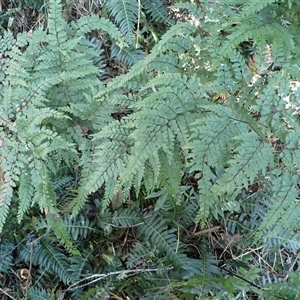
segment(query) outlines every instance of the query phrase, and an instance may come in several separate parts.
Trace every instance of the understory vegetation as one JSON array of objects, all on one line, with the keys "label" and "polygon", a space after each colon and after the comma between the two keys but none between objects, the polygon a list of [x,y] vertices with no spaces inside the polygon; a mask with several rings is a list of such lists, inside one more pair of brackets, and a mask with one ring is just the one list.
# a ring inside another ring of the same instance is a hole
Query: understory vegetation
[{"label": "understory vegetation", "polygon": [[48,1],[2,0],[0,4],[0,106],[0,299],[188,299],[300,299],[299,259],[300,241],[300,197],[299,193],[300,165],[300,71],[299,66],[300,0],[203,1],[165,0],[52,0]]}]

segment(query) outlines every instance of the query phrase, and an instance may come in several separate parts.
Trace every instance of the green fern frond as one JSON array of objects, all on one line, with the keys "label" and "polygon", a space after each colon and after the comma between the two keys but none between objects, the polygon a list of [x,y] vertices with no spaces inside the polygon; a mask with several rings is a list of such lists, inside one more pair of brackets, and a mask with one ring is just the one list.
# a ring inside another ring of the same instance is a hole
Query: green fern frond
[{"label": "green fern frond", "polygon": [[139,49],[136,49],[133,47],[120,48],[118,45],[114,44],[111,47],[111,54],[110,58],[125,65],[128,68],[132,67],[135,63],[143,59],[144,57],[143,51]]},{"label": "green fern frond", "polygon": [[71,238],[62,219],[59,217],[55,217],[50,213],[48,213],[46,217],[49,225],[53,230],[58,240],[65,246],[68,251],[74,255],[79,255],[80,257],[80,252],[76,249],[72,243]]},{"label": "green fern frond", "polygon": [[[81,186],[79,190],[78,196],[74,200],[72,206],[73,206],[72,215],[75,216],[83,206],[85,202],[88,195],[89,194],[96,191],[101,188],[103,184],[107,183],[111,188],[106,190],[110,192],[106,195],[106,199],[103,203],[103,209],[107,207],[109,203],[117,188],[117,185],[114,186],[109,184],[113,182],[117,184],[117,178],[124,168],[126,157],[126,150],[127,152],[126,144],[122,140],[122,133],[120,136],[121,141],[115,140],[104,142],[98,146],[94,156],[91,158],[95,161],[90,164],[94,165],[94,169],[89,165],[85,166],[82,171],[82,174],[86,181],[81,181]],[[99,159],[103,159],[103,163],[99,164]]]},{"label": "green fern frond", "polygon": [[[6,161],[1,163],[2,173],[2,180],[5,181],[1,184],[0,201],[0,232],[1,232],[5,223],[7,218],[15,187],[16,187],[21,172],[18,166],[17,161],[18,153],[18,149],[13,149],[6,157]],[[1,155],[3,158],[3,153],[1,150]]]},{"label": "green fern frond", "polygon": [[38,203],[41,210],[42,211],[47,208],[51,208],[51,212],[56,213],[54,208],[56,204],[56,198],[54,189],[50,182],[50,178],[51,178],[46,166],[43,161],[42,161],[38,158],[33,160],[29,165],[31,175],[31,179],[35,184],[35,192],[32,204]]},{"label": "green fern frond", "polygon": [[20,177],[19,190],[19,206],[17,218],[18,218],[18,222],[21,223],[22,219],[23,219],[24,215],[30,206],[31,204],[34,193],[34,186],[31,180],[30,172],[28,169],[27,172],[24,170]]},{"label": "green fern frond", "polygon": [[251,1],[247,1],[246,5],[242,8],[241,13],[242,17],[247,17],[252,16],[256,13],[260,11],[269,5],[277,1],[273,0],[271,0],[263,1],[259,2],[254,0],[249,0]]},{"label": "green fern frond", "polygon": [[35,266],[39,267],[43,270],[50,270],[60,278],[60,280],[66,284],[73,282],[72,275],[68,272],[69,264],[67,256],[58,248],[54,245],[50,245],[49,241],[43,239],[39,242],[35,242],[32,248],[29,244],[21,250],[20,256],[25,262],[29,264],[30,262]]},{"label": "green fern frond", "polygon": [[149,249],[144,245],[138,242],[135,242],[130,252],[129,253],[129,258],[127,261],[127,267],[130,268],[134,268],[138,266],[141,262],[151,262],[151,259],[153,255],[153,252],[147,250]]},{"label": "green fern frond", "polygon": [[105,3],[106,10],[107,9],[110,15],[118,26],[121,33],[124,37],[125,41],[129,44],[132,44],[134,41],[135,25],[138,20],[138,10],[139,8],[136,1],[132,0],[110,0]]},{"label": "green fern frond", "polygon": [[181,193],[186,190],[186,187],[180,187],[178,190],[178,195],[177,193],[175,197],[173,193],[168,192],[168,187],[166,187],[166,188],[157,193],[157,192],[148,195],[146,199],[150,199],[157,198],[154,211],[159,211],[159,212],[167,221],[176,222],[181,218],[184,217],[187,212],[188,204],[186,207],[186,201],[180,199]]},{"label": "green fern frond", "polygon": [[119,209],[116,211],[115,212],[112,218],[112,223],[123,227],[130,227],[135,226],[143,222],[142,218],[137,213],[137,212],[129,208],[125,208],[123,209]]},{"label": "green fern frond", "polygon": [[[53,182],[53,186],[56,192],[61,192],[64,188],[68,187],[73,183],[74,179],[74,177],[72,176],[65,175],[60,178],[56,180]],[[55,169],[57,169],[56,167]]]},{"label": "green fern frond", "polygon": [[274,192],[273,198],[275,199],[272,204],[272,205],[266,214],[261,224],[261,232],[257,235],[261,237],[265,234],[265,239],[276,237],[275,233],[279,233],[281,237],[282,243],[291,238],[298,223],[298,219],[299,207],[297,197],[298,199],[298,190],[297,185],[299,179],[297,175],[291,175],[287,170],[286,172],[280,173],[272,180],[272,184]]},{"label": "green fern frond", "polygon": [[49,43],[52,48],[53,46],[53,51],[55,48],[58,50],[58,54],[63,49],[59,49],[59,45],[63,45],[67,40],[66,27],[67,25],[65,21],[63,20],[62,15],[62,5],[60,0],[54,0],[51,2],[49,14],[48,21],[49,39]]},{"label": "green fern frond", "polygon": [[0,272],[3,273],[7,273],[13,266],[13,252],[15,248],[15,245],[5,239],[3,239],[1,240],[0,251]]},{"label": "green fern frond", "polygon": [[214,172],[213,168],[223,169],[230,157],[231,152],[236,148],[238,143],[233,139],[233,137],[242,133],[243,129],[247,131],[247,126],[244,124],[232,122],[230,119],[224,118],[224,114],[217,115],[215,114],[210,114],[195,122],[192,131],[191,137],[192,145],[192,151],[189,157],[193,157],[190,172],[196,171],[201,173],[200,178],[198,178],[198,186],[200,193],[200,211],[197,220],[205,220],[210,215],[210,211],[217,201],[212,190],[213,184],[218,180],[218,173]]},{"label": "green fern frond", "polygon": [[278,281],[278,282],[266,284],[263,289],[262,292],[262,296],[263,296],[269,299],[277,299],[280,297],[284,299],[297,299],[299,296],[299,278],[297,277],[295,273],[292,272],[288,274],[289,280]]},{"label": "green fern frond", "polygon": [[95,230],[92,226],[90,220],[82,215],[79,216],[75,218],[71,218],[70,216],[65,216],[63,220],[63,222],[70,238],[74,241],[82,240],[87,238],[88,234],[95,231]]},{"label": "green fern frond", "polygon": [[[82,276],[85,269],[84,267],[88,264],[90,263],[90,258],[91,260],[92,256],[91,252],[87,249],[83,251],[83,255],[79,256],[73,256],[69,258],[70,263],[69,272],[79,279]],[[92,269],[92,266],[90,266],[88,267]]]},{"label": "green fern frond", "polygon": [[180,241],[177,240],[176,228],[168,229],[166,222],[162,218],[158,218],[159,215],[155,214],[149,218],[145,218],[143,224],[139,228],[139,235],[142,235],[147,238],[150,242],[152,247],[156,248],[163,252],[172,263],[177,267],[184,267],[186,263],[186,255],[182,253],[182,249],[181,246]]},{"label": "green fern frond", "polygon": [[51,295],[50,293],[45,290],[39,289],[38,287],[32,286],[30,287],[29,287],[27,295],[28,299],[33,300],[47,300],[54,299]]},{"label": "green fern frond", "polygon": [[93,30],[99,29],[109,34],[112,39],[116,42],[120,43],[120,45],[126,45],[119,30],[118,29],[112,22],[107,19],[103,18],[99,18],[96,14],[91,16],[85,16],[81,18],[75,22],[73,22],[71,26],[72,28],[72,32],[71,34],[78,37],[79,36],[83,36]]},{"label": "green fern frond", "polygon": [[151,22],[157,22],[170,25],[174,24],[174,22],[168,13],[167,8],[165,5],[164,1],[158,0],[153,0],[149,1],[145,0],[141,0],[141,4],[145,12],[147,16],[148,15],[151,20]]},{"label": "green fern frond", "polygon": [[[252,132],[251,134],[245,134],[242,136],[237,136],[233,138],[238,141],[239,146],[237,146],[234,151],[238,154],[233,155],[231,159],[227,162],[228,166],[225,171],[217,181],[212,190],[213,193],[220,196],[224,193],[228,194],[229,198],[234,197],[244,188],[248,190],[249,185],[253,184],[258,175],[266,176],[267,172],[270,168],[274,168],[274,155],[271,146],[263,143],[258,139],[256,134]],[[251,146],[252,151],[248,151]]]},{"label": "green fern frond", "polygon": [[170,9],[184,9],[188,10],[189,14],[189,16],[193,16],[195,20],[199,20],[203,18],[204,16],[204,10],[200,9],[199,8],[196,4],[197,3],[191,2],[192,3],[186,2],[177,2],[179,3],[175,3],[170,6]]},{"label": "green fern frond", "polygon": [[[138,62],[134,65],[129,73],[123,76],[118,77],[109,83],[106,90],[100,93],[95,97],[99,99],[102,95],[106,93],[110,93],[115,90],[122,87],[126,86],[127,82],[137,77],[144,72],[149,64],[155,60],[156,60],[157,56],[167,50],[169,50],[170,44],[171,46],[175,35],[176,36],[188,36],[192,34],[195,30],[194,26],[184,23],[180,23],[171,27],[163,36],[160,42],[154,46],[151,53],[142,61]],[[184,51],[184,49],[181,50]]]}]

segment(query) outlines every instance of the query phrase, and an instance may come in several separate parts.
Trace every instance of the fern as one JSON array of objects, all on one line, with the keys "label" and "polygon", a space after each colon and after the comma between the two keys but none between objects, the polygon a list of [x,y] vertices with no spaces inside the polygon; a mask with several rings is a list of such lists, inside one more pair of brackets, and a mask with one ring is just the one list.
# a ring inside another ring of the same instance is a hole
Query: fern
[{"label": "fern", "polygon": [[80,252],[73,246],[69,235],[63,222],[61,218],[56,218],[51,215],[52,214],[47,214],[47,221],[50,227],[54,229],[53,230],[57,238],[66,248],[69,251],[74,255],[80,255]]},{"label": "fern", "polygon": [[89,219],[81,215],[76,218],[72,219],[68,216],[65,216],[63,222],[69,235],[71,236],[73,241],[78,241],[79,239],[83,239],[87,238],[88,234],[94,231],[94,229],[90,226],[92,225]]},{"label": "fern", "polygon": [[37,300],[45,300],[54,299],[53,296],[46,291],[45,290],[41,290],[35,287],[30,287],[27,294],[28,299]]},{"label": "fern", "polygon": [[111,54],[110,58],[124,64],[127,68],[128,68],[132,67],[135,63],[144,58],[144,56],[142,50],[138,49],[134,49],[133,47],[129,47],[121,49],[121,48],[117,46],[119,45],[113,44],[111,48]]},{"label": "fern", "polygon": [[176,228],[171,229],[167,229],[166,223],[158,218],[155,215],[148,219],[145,219],[144,223],[139,228],[139,234],[145,236],[150,242],[152,247],[154,247],[161,251],[165,252],[167,257],[176,267],[180,267],[184,266],[185,262],[185,256],[179,252],[181,252],[180,246],[178,245],[179,241],[176,240]]},{"label": "fern", "polygon": [[7,273],[9,270],[13,265],[13,250],[15,249],[15,245],[11,243],[7,240],[3,240],[1,241],[0,252],[0,259],[1,257],[0,269],[1,273]]},{"label": "fern", "polygon": [[168,14],[167,9],[163,1],[157,0],[145,1],[147,0],[142,0],[141,3],[142,6],[145,11],[146,14],[150,17],[152,22],[162,23],[173,24],[174,22],[170,17]]},{"label": "fern", "polygon": [[[267,283],[274,285],[279,294],[282,289],[292,297],[297,297],[296,278],[284,286],[270,271],[287,273],[286,264],[278,264],[277,256],[282,247],[289,251],[298,252],[299,196],[299,72],[297,64],[299,53],[299,25],[297,3],[292,1],[266,1],[262,3],[254,1],[241,5],[239,1],[206,1],[204,9],[201,3],[175,4],[173,8],[187,8],[185,22],[179,22],[169,28],[155,45],[143,53],[137,48],[140,33],[161,24],[167,28],[172,22],[163,1],[107,1],[103,14],[108,13],[112,21],[93,15],[68,24],[62,17],[62,3],[58,0],[50,0],[47,31],[35,30],[32,35],[3,33],[0,43],[1,63],[0,99],[1,103],[0,134],[1,177],[0,228],[10,237],[3,239],[1,270],[8,273],[13,266],[11,251],[16,250],[19,265],[32,266],[37,284],[28,290],[28,297],[51,297],[53,292],[41,292],[39,288],[50,278],[64,292],[60,295],[76,299],[90,295],[85,289],[126,291],[126,296],[139,299],[183,297],[189,298],[240,298],[251,292],[265,298],[274,297]],[[132,69],[106,83],[100,81],[102,74],[95,61],[104,62],[103,55]],[[26,229],[34,230],[20,250],[16,248],[7,221],[15,218],[21,226],[26,223]],[[225,245],[222,236],[226,234],[230,236],[238,234],[243,237],[238,246]],[[123,193],[125,201],[119,208],[110,204],[117,193]],[[96,30],[102,42],[95,43],[92,37]],[[120,113],[118,120],[116,111],[122,107],[131,113]],[[259,255],[260,267],[265,267],[263,273],[255,261]]]},{"label": "fern", "polygon": [[[197,28],[190,24],[178,24],[171,28],[143,61],[135,64],[129,73],[110,82],[96,97],[99,101],[110,94],[113,103],[120,101],[131,104],[134,113],[119,122],[112,122],[94,135],[97,148],[89,166],[84,169],[82,182],[73,213],[77,213],[89,194],[104,186],[105,196],[102,202],[103,208],[107,208],[111,198],[119,188],[134,188],[137,194],[144,188],[149,195],[162,186],[172,197],[159,196],[156,208],[163,211],[171,219],[172,208],[176,209],[175,199],[183,176],[187,173],[196,173],[197,187],[200,211],[195,219],[203,224],[213,217],[219,220],[225,217],[227,211],[240,214],[241,222],[236,221],[240,229],[244,226],[250,234],[257,230],[259,239],[273,237],[275,231],[285,242],[296,228],[297,218],[298,177],[296,169],[298,155],[295,130],[298,126],[297,97],[291,87],[290,65],[283,63],[294,55],[294,38],[281,24],[277,12],[269,18],[267,14],[268,5],[276,10],[271,1],[260,5],[251,2],[243,9],[230,12],[222,26],[223,34],[203,22],[203,29],[209,33],[203,36],[200,50],[191,46]],[[184,266],[184,256],[174,253],[175,232],[167,229],[164,221],[152,217],[139,227],[139,233],[147,236],[151,244],[157,245],[156,253],[165,252],[167,259],[177,266]],[[241,215],[245,194],[258,179],[265,183],[261,192],[269,198],[259,197],[260,202],[251,213],[253,217],[259,215],[259,220],[250,228]],[[255,49],[257,57],[252,71],[249,66],[249,61],[243,50],[243,43],[248,43]],[[273,136],[284,143],[285,149],[277,154],[269,138]],[[279,70],[269,69],[269,60],[276,60]],[[248,17],[256,12],[260,15],[254,21]],[[279,35],[288,37],[283,43],[278,40]],[[292,218],[285,221],[283,217],[287,212]],[[197,62],[205,69],[197,71]],[[165,53],[173,56],[172,60],[166,59]],[[275,41],[273,54],[271,48],[273,39]],[[120,87],[124,90],[122,98],[119,92]],[[283,52],[279,52],[279,44],[284,48]],[[233,232],[238,228],[230,225]],[[223,16],[221,12],[214,18]],[[224,15],[231,9],[227,7]],[[236,24],[237,19],[244,22]],[[190,76],[185,75],[188,69]]]},{"label": "fern", "polygon": [[[93,64],[93,60],[97,53],[83,36],[93,29],[101,29],[109,32],[116,42],[121,43],[121,35],[113,24],[96,16],[82,18],[77,24],[73,23],[69,25],[62,19],[61,14],[62,9],[60,1],[52,1],[50,6],[47,35],[37,29],[31,36],[20,34],[15,40],[9,32],[2,39],[1,45],[4,58],[2,66],[4,70],[3,84],[1,88],[1,98],[3,110],[1,133],[3,140],[1,150],[1,156],[7,158],[1,162],[4,175],[4,182],[1,192],[2,193],[0,227],[2,228],[6,218],[15,187],[19,184],[19,202],[18,221],[21,222],[27,209],[37,203],[42,211],[47,209],[53,214],[57,214],[56,203],[56,193],[51,181],[52,175],[58,172],[60,165],[47,160],[53,155],[68,163],[70,167],[79,160],[79,156],[75,149],[78,138],[68,136],[64,133],[60,132],[61,128],[72,124],[76,110],[67,112],[65,108],[74,105],[82,99],[77,92],[88,93],[89,86],[95,86],[97,82],[98,70]],[[62,243],[70,250],[74,250],[61,221],[55,223],[49,216],[49,220]],[[80,142],[82,150],[85,140],[81,136]],[[20,47],[24,47],[24,51],[21,55]],[[11,88],[4,88],[9,84]],[[66,155],[67,149],[71,151]]]},{"label": "fern", "polygon": [[117,225],[124,227],[130,227],[140,225],[143,221],[141,217],[134,210],[128,209],[120,209],[114,213],[112,220],[112,224]]},{"label": "fern", "polygon": [[68,267],[69,267],[67,258],[63,251],[53,247],[49,242],[42,239],[40,243],[35,243],[32,248],[28,247],[23,249],[20,255],[23,260],[28,264],[32,258],[32,264],[40,267],[41,268],[48,269],[54,272],[64,283],[68,283],[72,282],[72,275],[68,271]]},{"label": "fern", "polygon": [[134,28],[138,18],[138,6],[136,1],[128,0],[123,0],[119,1],[113,0],[108,0],[105,5],[111,16],[118,25],[121,33],[124,37],[125,41],[131,45],[134,40]]},{"label": "fern", "polygon": [[270,0],[266,1],[258,3],[255,1],[250,1],[243,7],[242,12],[242,16],[245,17],[250,16],[260,11],[269,5],[275,2],[274,0]]}]

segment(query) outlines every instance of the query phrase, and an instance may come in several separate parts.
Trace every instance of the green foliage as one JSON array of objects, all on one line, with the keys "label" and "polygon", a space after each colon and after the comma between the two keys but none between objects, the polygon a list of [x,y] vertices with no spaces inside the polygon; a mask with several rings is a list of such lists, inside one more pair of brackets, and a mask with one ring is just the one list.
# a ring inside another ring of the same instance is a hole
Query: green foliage
[{"label": "green foliage", "polygon": [[[94,15],[86,16],[68,23],[62,16],[63,7],[59,0],[51,0],[46,29],[15,35],[8,31],[3,32],[0,42],[1,72],[0,156],[1,160],[0,229],[3,233],[0,250],[0,272],[13,276],[26,269],[30,275],[26,287],[18,276],[20,288],[14,286],[10,292],[29,299],[93,299],[115,295],[136,299],[259,299],[296,299],[299,295],[297,270],[299,246],[299,93],[299,6],[297,1],[250,1],[241,5],[239,1],[205,1],[173,4],[171,11],[182,21],[174,24],[163,1],[106,1],[102,13],[111,19]],[[130,67],[129,71],[106,82],[101,81],[107,73],[103,62],[108,46],[110,59]],[[2,280],[1,289],[9,281]],[[101,37],[101,42],[92,36]]]},{"label": "green foliage", "polygon": [[[212,39],[203,36],[202,44],[208,48],[198,55],[188,47],[194,38],[187,35],[180,37],[180,42],[174,44],[173,40],[177,41],[171,29],[161,40],[165,43],[170,39],[172,43],[164,45],[171,55],[178,56],[176,73],[174,69],[170,72],[162,65],[156,65],[156,76],[151,76],[151,60],[155,55],[160,57],[160,43],[154,48],[152,53],[140,64],[136,64],[129,74],[115,80],[108,86],[107,91],[113,97],[113,90],[121,87],[131,89],[131,82],[143,76],[143,72],[149,74],[148,82],[135,91],[142,100],[132,103],[133,115],[117,125],[120,129],[114,129],[114,136],[124,136],[124,129],[130,130],[126,142],[128,154],[126,164],[122,158],[118,170],[110,170],[108,178],[100,170],[91,176],[89,190],[96,190],[105,182],[116,181],[116,188],[121,185],[138,188],[144,183],[148,192],[160,186],[162,173],[167,172],[167,177],[171,179],[173,173],[171,162],[185,172],[202,172],[197,185],[201,196],[201,210],[197,220],[204,222],[210,217],[213,206],[228,199],[239,201],[243,190],[248,190],[258,177],[273,178],[273,199],[281,199],[270,209],[262,226],[271,229],[276,224],[276,233],[287,227],[286,238],[290,238],[290,233],[296,229],[297,218],[293,227],[288,226],[281,215],[286,213],[285,205],[290,208],[289,216],[296,218],[297,213],[295,201],[297,197],[297,173],[295,168],[297,158],[296,137],[295,131],[291,132],[298,124],[296,92],[293,88],[289,72],[294,76],[295,70],[285,61],[295,53],[293,39],[289,30],[280,24],[278,13],[266,18],[267,9],[276,9],[277,4],[270,8],[271,2],[262,7],[258,6],[253,10],[254,4],[250,3],[232,18],[231,23],[225,23],[222,30],[227,33],[225,37],[210,30],[210,34],[218,37],[223,46],[219,49],[211,45]],[[216,57],[211,63],[210,78],[216,77],[209,85],[201,85],[208,72],[193,71],[192,66],[187,64],[190,58],[206,61],[214,52]],[[257,51],[254,67],[257,73],[251,75],[240,54],[233,57],[232,53],[242,53],[241,43],[251,43]],[[279,29],[288,39],[281,39],[282,56],[273,57],[271,46],[273,39],[278,43]],[[92,164],[111,165],[116,164],[115,156],[110,156],[112,163],[108,163],[108,156],[100,150]],[[286,148],[282,151],[279,165],[275,147],[270,142],[270,136],[280,139]],[[213,104],[209,96],[213,91],[222,94],[226,101],[220,104]],[[260,12],[261,18],[250,25],[256,30],[250,30],[248,16],[252,12]],[[260,62],[267,59],[280,70],[260,67]],[[95,136],[100,141],[108,136],[110,125]],[[180,152],[188,155],[189,164],[182,164],[184,158],[176,155]],[[187,61],[185,68],[189,73],[189,79],[184,75],[182,61]],[[117,148],[112,145],[113,149],[105,147],[110,154]],[[210,90],[210,86],[219,86],[219,90]],[[168,164],[162,162],[162,155],[166,157]],[[184,48],[190,50],[186,55],[182,54]],[[258,121],[253,118],[254,114],[260,115]],[[232,26],[238,18],[240,25]],[[110,187],[108,193],[115,191]],[[267,76],[268,83],[263,80]],[[221,62],[221,66],[214,68]],[[207,27],[204,22],[203,28]]]},{"label": "green foliage", "polygon": [[119,1],[111,0],[106,3],[106,9],[109,11],[110,15],[114,20],[116,24],[118,24],[119,29],[125,40],[127,42],[130,44],[134,41],[134,29],[136,22],[138,18],[139,9],[137,1],[127,0],[123,0]]},{"label": "green foliage", "polygon": [[[144,58],[144,51],[150,51],[154,44],[158,42],[159,38],[164,32],[164,30],[174,23],[168,14],[167,8],[163,0],[149,1],[123,0],[122,1],[114,0],[107,0],[103,6],[103,14],[108,16],[118,27],[128,47],[121,48],[112,41],[110,59],[129,68],[133,66],[137,62]],[[140,49],[144,46],[144,50]]]},{"label": "green foliage", "polygon": [[[66,128],[87,125],[88,111],[80,109],[81,118],[76,107],[84,99],[92,102],[93,88],[102,88],[98,78],[98,70],[92,63],[94,58],[97,54],[83,35],[94,29],[99,29],[110,32],[110,36],[121,43],[121,35],[114,26],[107,20],[101,19],[97,16],[85,17],[69,25],[61,19],[61,5],[59,1],[53,1],[49,14],[48,33],[37,30],[31,35],[19,34],[16,40],[9,31],[1,39],[2,60],[1,65],[2,72],[1,99],[2,106],[1,127],[1,165],[4,175],[4,181],[1,191],[1,199],[0,224],[2,229],[8,213],[15,186],[19,185],[19,198],[18,221],[21,222],[25,212],[36,203],[47,215],[48,223],[68,250],[75,251],[60,218],[55,220],[51,215],[58,213],[56,202],[56,192],[50,178],[57,176],[63,162],[67,163],[69,169],[84,156],[84,148],[88,141],[78,131],[68,135]],[[80,148],[82,153],[76,152],[76,147]],[[73,111],[68,110],[74,105]],[[21,46],[25,48],[21,53]]]},{"label": "green foliage", "polygon": [[0,255],[1,259],[0,270],[1,273],[6,273],[13,265],[13,257],[12,253],[14,249],[14,244],[11,243],[7,240],[2,240],[1,242]]}]

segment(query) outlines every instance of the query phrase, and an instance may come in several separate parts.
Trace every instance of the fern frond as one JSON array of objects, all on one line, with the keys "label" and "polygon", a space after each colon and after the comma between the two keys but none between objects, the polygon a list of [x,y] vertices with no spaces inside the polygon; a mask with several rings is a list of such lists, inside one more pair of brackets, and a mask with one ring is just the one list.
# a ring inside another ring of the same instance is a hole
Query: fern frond
[{"label": "fern frond", "polygon": [[51,270],[55,274],[66,284],[73,282],[72,274],[68,273],[69,264],[67,256],[58,248],[54,245],[52,245],[46,240],[43,239],[39,242],[35,242],[31,248],[29,243],[21,252],[20,256],[24,261],[29,264],[31,262],[33,265],[43,269],[44,270]]},{"label": "fern frond", "polygon": [[126,44],[122,38],[121,34],[117,27],[110,21],[109,20],[104,18],[100,18],[96,15],[91,15],[93,16],[85,16],[76,21],[76,24],[74,21],[71,26],[73,30],[72,33],[75,36],[82,36],[94,30],[98,29],[108,33],[114,41],[120,43],[120,45],[124,45],[125,46]]},{"label": "fern frond", "polygon": [[196,20],[199,20],[203,18],[204,16],[204,11],[200,9],[199,8],[196,4],[197,3],[181,2],[180,2],[172,4],[169,8],[172,9],[184,9],[188,10],[189,14],[189,16],[194,16],[192,17]]},{"label": "fern frond", "polygon": [[58,240],[65,246],[68,251],[74,255],[79,255],[80,257],[80,252],[76,249],[72,243],[71,238],[62,219],[59,217],[55,217],[50,213],[48,213],[46,217],[49,225],[53,230]]},{"label": "fern frond", "polygon": [[43,289],[39,289],[38,287],[32,286],[30,287],[29,288],[27,294],[28,299],[33,300],[47,300],[51,299],[51,295],[50,293]]},{"label": "fern frond", "polygon": [[139,49],[136,49],[133,47],[120,48],[117,44],[113,44],[111,47],[111,54],[110,58],[125,65],[128,68],[132,67],[135,63],[143,59],[144,57],[143,51]]},{"label": "fern frond", "polygon": [[254,0],[249,0],[251,1],[247,1],[246,5],[242,8],[241,13],[242,17],[245,17],[252,16],[256,13],[260,11],[269,5],[277,1],[273,0],[268,0],[259,2]]},{"label": "fern frond", "polygon": [[[185,206],[186,202],[181,199],[180,198],[180,194],[178,193],[175,198],[175,196],[168,192],[168,188],[165,188],[159,192],[155,192],[149,195],[148,195],[146,199],[150,199],[157,198],[154,211],[159,211],[160,214],[164,216],[164,218],[168,221],[174,222],[178,221],[181,217],[184,217],[187,212],[187,207],[189,206]],[[186,187],[181,187],[180,192],[184,191]]]},{"label": "fern frond", "polygon": [[138,19],[138,10],[139,8],[136,1],[132,0],[110,0],[105,3],[105,8],[109,11],[110,15],[118,26],[121,33],[124,37],[125,41],[129,44],[133,44],[134,40],[135,25]]},{"label": "fern frond", "polygon": [[141,62],[137,62],[131,70],[131,72],[123,76],[118,77],[109,83],[105,92],[104,91],[98,94],[96,97],[99,98],[106,93],[110,93],[115,90],[122,87],[126,86],[126,83],[134,78],[139,76],[147,67],[150,63],[154,61],[159,54],[164,52],[165,50],[169,50],[169,48],[172,43],[175,36],[188,36],[194,32],[195,30],[194,26],[184,23],[180,23],[173,26],[165,33],[160,41],[153,48],[151,53]]},{"label": "fern frond", "polygon": [[135,226],[143,222],[142,218],[137,213],[137,212],[129,208],[119,209],[116,211],[115,212],[112,218],[112,223],[123,227],[130,227]]},{"label": "fern frond", "polygon": [[141,4],[146,14],[150,17],[152,22],[157,22],[170,25],[174,24],[174,22],[168,13],[167,8],[164,2],[160,0],[153,0],[149,1],[145,0],[141,0]]},{"label": "fern frond", "polygon": [[[18,154],[19,156],[18,149],[12,149],[8,155],[6,152],[6,157],[4,161],[3,160],[1,165],[2,173],[2,181],[0,195],[0,232],[1,232],[5,223],[7,218],[15,187],[16,187],[21,172],[17,162]],[[1,150],[1,157],[4,157]]]},{"label": "fern frond", "polygon": [[92,271],[92,266],[90,266],[91,259],[92,257],[91,253],[87,250],[85,250],[84,252],[83,250],[82,256],[73,256],[69,258],[70,265],[68,269],[68,271],[73,279],[73,282],[75,282],[81,279],[85,273],[91,269]]},{"label": "fern frond", "polygon": [[59,53],[63,49],[59,49],[59,45],[63,45],[66,41],[67,39],[67,35],[65,29],[67,25],[65,21],[63,20],[62,15],[62,7],[61,0],[53,0],[50,6],[49,16],[48,19],[49,41],[50,46],[53,47],[53,51],[56,48]]},{"label": "fern frond", "polygon": [[273,198],[277,200],[274,200],[263,221],[261,224],[261,232],[257,235],[261,237],[264,235],[264,239],[272,238],[276,236],[275,232],[279,235],[282,243],[291,238],[294,233],[294,229],[297,227],[299,219],[298,218],[299,208],[298,199],[298,190],[297,185],[299,180],[297,175],[292,175],[287,171],[278,174],[272,181],[272,184],[274,192]]},{"label": "fern frond", "polygon": [[34,193],[34,186],[31,180],[30,172],[28,169],[27,172],[24,170],[20,177],[19,190],[19,206],[17,218],[18,218],[18,222],[21,223],[22,220],[24,215],[30,206],[31,204]]},{"label": "fern frond", "polygon": [[15,249],[15,245],[5,239],[3,239],[1,240],[0,251],[0,272],[2,273],[6,273],[10,270],[9,269],[13,267],[13,250]]},{"label": "fern frond", "polygon": [[[218,180],[218,173],[213,171],[212,166],[222,169],[230,158],[230,154],[237,146],[237,142],[232,138],[237,135],[241,134],[248,127],[244,124],[232,122],[230,119],[224,118],[224,114],[217,115],[215,114],[209,114],[196,122],[195,121],[191,136],[192,146],[192,152],[188,157],[193,157],[190,172],[197,171],[202,173],[198,181],[198,186],[200,193],[200,211],[197,219],[205,220],[210,214],[211,209],[217,201],[212,191],[213,184]],[[213,156],[209,154],[213,152]]]},{"label": "fern frond", "polygon": [[177,239],[176,228],[168,229],[166,222],[155,214],[149,218],[145,218],[143,224],[139,228],[139,235],[142,235],[150,241],[152,247],[156,248],[163,252],[172,263],[177,267],[184,267],[186,263],[186,255],[182,253],[182,251],[180,243]]},{"label": "fern frond", "polygon": [[[119,133],[120,141],[116,140],[106,142],[106,141],[99,145],[95,154],[92,158],[95,162],[92,162],[93,168],[89,165],[85,166],[82,171],[82,175],[83,175],[86,181],[81,181],[81,186],[79,190],[78,196],[74,200],[72,206],[73,206],[72,215],[75,216],[83,206],[89,193],[94,192],[99,189],[107,182],[108,186],[112,182],[117,183],[117,178],[124,168],[126,157],[126,150],[127,152],[126,143],[121,140],[128,137]],[[115,192],[116,186],[110,185],[109,194],[106,194],[106,198],[107,200],[103,202],[103,209],[107,207],[111,199]],[[104,159],[103,163],[99,164],[100,159]]]},{"label": "fern frond", "polygon": [[297,299],[298,296],[299,298],[299,280],[295,273],[291,273],[287,276],[289,276],[289,280],[287,281],[279,281],[275,283],[270,283],[265,286],[264,287],[263,291],[262,296],[268,297],[270,299],[278,299],[278,297],[282,297],[284,299]]},{"label": "fern frond", "polygon": [[[234,137],[238,142],[241,145],[236,147],[234,151],[237,153],[227,162],[228,166],[225,171],[217,181],[211,191],[216,195],[221,195],[223,192],[228,193],[229,197],[235,197],[239,190],[244,188],[248,190],[249,185],[253,184],[255,179],[259,175],[266,176],[268,168],[274,168],[274,156],[273,151],[270,145],[262,143],[257,137],[256,133],[252,133]],[[252,147],[252,151],[248,151],[250,147]],[[220,187],[222,191],[221,193]]]},{"label": "fern frond", "polygon": [[90,220],[82,215],[79,216],[75,218],[71,218],[70,216],[65,216],[63,220],[66,229],[69,235],[73,241],[76,241],[86,239],[89,233],[94,232],[95,230],[92,226]]}]

